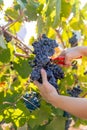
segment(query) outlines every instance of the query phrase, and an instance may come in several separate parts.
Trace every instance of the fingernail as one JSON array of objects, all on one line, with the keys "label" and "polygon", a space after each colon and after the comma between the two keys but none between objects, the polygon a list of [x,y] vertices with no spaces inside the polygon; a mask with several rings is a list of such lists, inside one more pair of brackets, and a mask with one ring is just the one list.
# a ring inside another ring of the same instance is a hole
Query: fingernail
[{"label": "fingernail", "polygon": [[42,68],[41,71],[42,72],[45,70]]}]

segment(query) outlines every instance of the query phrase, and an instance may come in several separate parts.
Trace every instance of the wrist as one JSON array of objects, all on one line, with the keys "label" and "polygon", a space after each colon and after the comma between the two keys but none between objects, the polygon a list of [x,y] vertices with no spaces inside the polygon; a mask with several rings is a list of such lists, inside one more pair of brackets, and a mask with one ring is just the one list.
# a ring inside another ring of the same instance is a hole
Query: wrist
[{"label": "wrist", "polygon": [[58,107],[59,101],[59,96],[61,95],[56,94],[58,95],[54,95],[53,97],[50,101],[50,102],[54,107]]}]

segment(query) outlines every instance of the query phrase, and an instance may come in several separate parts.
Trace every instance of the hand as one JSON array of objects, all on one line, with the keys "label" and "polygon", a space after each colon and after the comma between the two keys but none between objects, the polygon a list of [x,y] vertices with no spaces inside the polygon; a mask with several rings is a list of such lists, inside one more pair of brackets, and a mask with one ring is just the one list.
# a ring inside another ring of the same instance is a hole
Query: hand
[{"label": "hand", "polygon": [[40,91],[40,93],[44,99],[48,102],[52,104],[55,102],[55,97],[59,95],[58,94],[55,88],[48,82],[47,77],[46,71],[43,69],[41,69],[42,83],[42,84],[37,81],[34,81],[34,85],[35,83],[36,87],[37,85]]},{"label": "hand", "polygon": [[74,48],[65,49],[60,55],[60,56],[64,56],[65,58],[65,66],[70,66],[72,62],[72,60],[77,58],[81,56],[80,47],[72,47]]}]

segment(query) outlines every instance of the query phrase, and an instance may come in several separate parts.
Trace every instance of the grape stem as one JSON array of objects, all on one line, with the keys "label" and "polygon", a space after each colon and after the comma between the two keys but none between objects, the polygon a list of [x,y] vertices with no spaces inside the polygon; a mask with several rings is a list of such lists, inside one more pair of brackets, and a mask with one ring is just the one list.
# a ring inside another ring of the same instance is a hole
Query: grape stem
[{"label": "grape stem", "polygon": [[9,22],[5,25],[3,26],[4,30],[6,30],[10,27],[14,25],[18,20],[19,22],[19,17],[17,20],[13,20]]},{"label": "grape stem", "polygon": [[18,42],[20,43],[20,45],[17,43],[14,44],[21,49],[28,55],[28,54],[33,52],[32,51],[26,44],[25,46],[25,43],[17,38],[18,37],[14,35],[7,30],[5,30],[3,26],[0,26],[0,30],[3,32],[5,32],[14,39]]},{"label": "grape stem", "polygon": [[29,55],[18,53],[15,52],[14,55],[18,57],[30,58],[29,57]]},{"label": "grape stem", "polygon": [[9,102],[5,101],[4,103],[3,101],[3,104],[7,104],[11,105],[15,107],[16,105],[16,104]]},{"label": "grape stem", "polygon": [[55,29],[56,33],[57,33],[57,37],[60,39],[61,43],[63,46],[64,49],[65,47],[64,43],[58,29]]}]

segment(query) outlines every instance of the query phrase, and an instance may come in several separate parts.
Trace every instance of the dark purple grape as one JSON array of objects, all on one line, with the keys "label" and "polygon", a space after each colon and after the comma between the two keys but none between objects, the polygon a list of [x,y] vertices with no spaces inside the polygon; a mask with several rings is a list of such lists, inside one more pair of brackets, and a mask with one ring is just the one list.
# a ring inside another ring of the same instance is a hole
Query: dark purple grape
[{"label": "dark purple grape", "polygon": [[73,35],[69,40],[70,45],[71,43],[71,47],[74,47],[78,45],[77,41],[78,43],[78,39],[77,39],[75,34],[73,34]]},{"label": "dark purple grape", "polygon": [[55,79],[60,79],[64,78],[64,73],[62,69],[61,70],[61,66],[60,68],[59,66],[55,64],[51,64],[50,67],[51,71],[52,70],[55,77]]},{"label": "dark purple grape", "polygon": [[7,42],[10,42],[12,40],[12,36],[10,36],[7,32],[3,32],[4,37]]},{"label": "dark purple grape", "polygon": [[39,80],[41,77],[41,73],[40,75],[41,68],[37,67],[33,68],[33,70],[31,74],[31,77],[30,78],[34,81],[35,80]]}]

